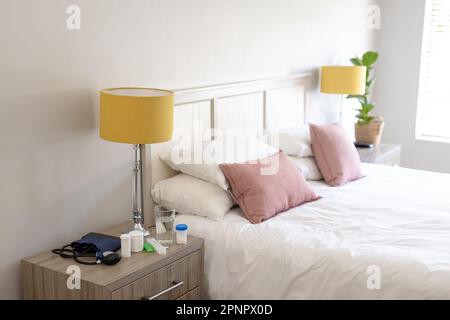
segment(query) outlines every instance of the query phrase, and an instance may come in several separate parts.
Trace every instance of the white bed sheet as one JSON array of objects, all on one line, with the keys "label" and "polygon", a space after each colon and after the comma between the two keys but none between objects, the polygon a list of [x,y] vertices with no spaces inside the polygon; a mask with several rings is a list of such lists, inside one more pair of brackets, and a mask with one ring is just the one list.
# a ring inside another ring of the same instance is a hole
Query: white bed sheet
[{"label": "white bed sheet", "polygon": [[[205,268],[207,293],[211,299],[450,299],[450,175],[387,166],[363,164],[365,177],[338,188],[327,187],[323,182],[310,182],[317,194],[323,196],[321,200],[292,209],[258,225],[252,225],[243,216],[238,208],[233,209],[219,222],[196,216],[184,215],[176,217],[177,223],[188,223],[190,233],[205,238]],[[367,274],[370,267],[380,270],[380,289],[373,288],[375,274]]]}]

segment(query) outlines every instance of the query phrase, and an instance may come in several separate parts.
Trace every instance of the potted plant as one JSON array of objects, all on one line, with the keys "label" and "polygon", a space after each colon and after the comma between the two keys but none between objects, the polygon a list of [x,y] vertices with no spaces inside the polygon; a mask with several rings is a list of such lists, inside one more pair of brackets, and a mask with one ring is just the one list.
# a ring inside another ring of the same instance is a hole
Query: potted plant
[{"label": "potted plant", "polygon": [[372,112],[375,106],[369,99],[372,87],[374,83],[374,78],[370,76],[373,69],[373,66],[378,58],[378,52],[369,51],[364,53],[362,57],[355,57],[349,60],[356,66],[364,66],[367,68],[366,75],[366,87],[364,95],[351,95],[347,96],[348,99],[353,98],[357,99],[361,105],[356,116],[357,120],[355,127],[355,136],[356,142],[375,145],[379,144],[384,126],[384,119],[380,116],[373,116]]}]

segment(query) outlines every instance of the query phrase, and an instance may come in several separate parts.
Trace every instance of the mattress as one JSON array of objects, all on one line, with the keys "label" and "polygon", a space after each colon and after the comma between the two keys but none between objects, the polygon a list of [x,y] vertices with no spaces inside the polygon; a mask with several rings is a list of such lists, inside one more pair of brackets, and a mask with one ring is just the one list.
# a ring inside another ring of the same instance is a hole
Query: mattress
[{"label": "mattress", "polygon": [[233,208],[222,221],[213,221],[199,216],[181,215],[176,217],[177,223],[188,223],[190,234],[205,238],[205,283],[210,299],[450,299],[450,175],[409,169],[370,164],[363,164],[364,178],[334,189],[321,182],[311,182],[312,187],[323,199],[294,208],[258,225],[253,225],[244,218],[239,208]]}]

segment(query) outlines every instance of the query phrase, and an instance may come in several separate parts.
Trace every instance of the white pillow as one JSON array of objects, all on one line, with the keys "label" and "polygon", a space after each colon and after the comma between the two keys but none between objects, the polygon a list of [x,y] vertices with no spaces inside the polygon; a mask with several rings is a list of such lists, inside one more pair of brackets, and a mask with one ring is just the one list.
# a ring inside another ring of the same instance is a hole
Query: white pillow
[{"label": "white pillow", "polygon": [[230,194],[216,185],[188,175],[180,174],[171,178],[158,182],[153,189],[151,193],[153,198],[156,203],[167,206],[174,209],[180,214],[186,214],[197,215],[209,218],[213,220],[222,220],[226,213],[234,206],[234,202]]},{"label": "white pillow", "polygon": [[303,158],[289,156],[290,159],[302,174],[306,180],[311,180],[318,181],[323,179],[323,177],[319,169],[315,160],[315,158],[311,157],[301,157]]},{"label": "white pillow", "polygon": [[225,136],[208,143],[191,148],[184,149],[175,147],[167,153],[161,155],[161,159],[170,167],[175,170],[199,178],[217,185],[224,190],[228,190],[229,185],[218,164],[227,163],[241,163],[266,158],[275,154],[278,150],[267,144],[255,138],[232,136]]},{"label": "white pillow", "polygon": [[311,141],[310,137],[309,128],[306,126],[300,126],[296,127],[274,131],[270,132],[270,139],[271,145],[280,149],[286,154],[291,156],[302,157],[309,157],[313,156],[311,145]]}]

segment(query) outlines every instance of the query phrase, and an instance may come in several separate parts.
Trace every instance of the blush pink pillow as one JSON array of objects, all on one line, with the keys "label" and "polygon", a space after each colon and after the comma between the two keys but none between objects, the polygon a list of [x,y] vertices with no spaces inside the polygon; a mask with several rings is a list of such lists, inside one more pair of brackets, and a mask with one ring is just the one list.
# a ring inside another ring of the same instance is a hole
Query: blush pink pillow
[{"label": "blush pink pillow", "polygon": [[331,186],[339,186],[362,177],[360,159],[356,149],[351,139],[342,126],[336,123],[325,125],[318,125],[310,124],[311,146],[318,166],[327,184]]},{"label": "blush pink pillow", "polygon": [[274,216],[279,213],[301,204],[319,199],[308,185],[303,177],[283,152],[280,152],[270,157],[263,159],[253,163],[229,164],[221,164],[220,167],[231,186],[231,190],[236,202],[240,207],[249,221],[252,223],[260,223]]}]

